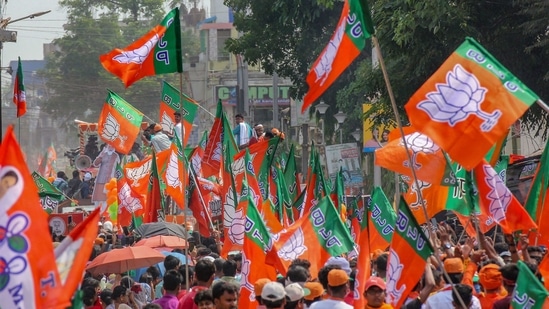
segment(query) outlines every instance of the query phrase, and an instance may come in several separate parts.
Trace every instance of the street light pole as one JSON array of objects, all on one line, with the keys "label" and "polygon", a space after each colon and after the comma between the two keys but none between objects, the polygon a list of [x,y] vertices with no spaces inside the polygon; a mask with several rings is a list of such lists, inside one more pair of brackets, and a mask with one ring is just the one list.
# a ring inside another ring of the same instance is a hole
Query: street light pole
[{"label": "street light pole", "polygon": [[339,112],[334,115],[334,116],[338,122],[339,126],[340,134],[340,144],[342,144],[342,132],[343,128],[342,124],[343,124],[346,118],[346,114],[341,111],[337,111]]},{"label": "street light pole", "polygon": [[330,106],[327,104],[322,100],[321,100],[319,104],[315,106],[317,112],[321,115],[322,123],[322,143],[324,146],[325,142],[325,130],[324,132],[325,126],[325,121],[324,116],[327,110]]},{"label": "street light pole", "polygon": [[[5,19],[0,19],[0,68],[1,66],[1,59],[3,47],[4,42],[17,42],[17,31],[9,31],[5,30],[6,26],[15,22],[27,19],[32,19],[46,14],[51,12],[51,10],[47,11],[39,12],[20,18],[15,19],[13,20],[9,17]],[[1,73],[0,75],[0,138],[4,137],[3,136],[2,107],[2,86]]]}]

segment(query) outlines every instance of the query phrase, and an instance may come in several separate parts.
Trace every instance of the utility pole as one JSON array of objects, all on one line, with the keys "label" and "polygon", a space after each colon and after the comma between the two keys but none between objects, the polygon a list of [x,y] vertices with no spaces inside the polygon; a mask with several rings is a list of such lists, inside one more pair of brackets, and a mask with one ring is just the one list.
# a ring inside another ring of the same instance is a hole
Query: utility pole
[{"label": "utility pole", "polygon": [[[3,46],[3,42],[17,42],[17,32],[15,31],[6,30],[7,25],[19,21],[27,19],[32,19],[46,14],[52,11],[50,10],[42,12],[35,13],[24,17],[12,20],[9,16],[7,19],[0,18],[0,69],[2,65],[1,60]],[[2,107],[2,88],[1,73],[0,75],[0,138],[4,137],[3,136]],[[0,0],[0,13],[1,11],[1,2]]]},{"label": "utility pole", "polygon": [[279,115],[278,94],[278,83],[279,81],[277,72],[274,72],[273,75],[273,123],[272,127],[277,128],[280,130],[279,123]]}]

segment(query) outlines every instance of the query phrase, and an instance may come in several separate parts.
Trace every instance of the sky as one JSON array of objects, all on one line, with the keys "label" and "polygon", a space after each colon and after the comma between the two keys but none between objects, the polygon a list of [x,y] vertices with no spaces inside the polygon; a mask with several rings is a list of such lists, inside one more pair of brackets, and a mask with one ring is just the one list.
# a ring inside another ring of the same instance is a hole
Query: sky
[{"label": "sky", "polygon": [[1,12],[4,19],[11,17],[12,20],[24,17],[39,12],[51,10],[48,14],[32,19],[27,19],[15,22],[7,26],[6,30],[17,31],[17,42],[5,42],[2,51],[1,59],[3,67],[7,66],[11,60],[17,60],[18,55],[23,60],[39,60],[43,59],[43,43],[50,43],[53,39],[58,38],[63,36],[63,25],[66,19],[66,12],[62,10],[58,4],[58,0],[8,0],[6,4],[5,0],[1,0]]}]

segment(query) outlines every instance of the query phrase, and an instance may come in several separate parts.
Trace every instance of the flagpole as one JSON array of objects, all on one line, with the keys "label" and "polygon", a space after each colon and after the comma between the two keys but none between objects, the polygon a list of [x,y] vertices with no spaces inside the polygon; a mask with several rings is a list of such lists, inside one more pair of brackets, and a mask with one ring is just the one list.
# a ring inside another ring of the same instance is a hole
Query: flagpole
[{"label": "flagpole", "polygon": [[[187,217],[186,216],[187,208],[187,204],[186,202],[187,198],[185,194],[186,186],[186,178],[184,173],[185,169],[181,169],[180,173],[181,179],[182,189],[181,189],[184,197],[183,204],[183,216],[187,239],[186,238],[187,244],[185,248],[186,263],[185,266],[185,274],[186,284],[189,285],[189,263],[188,258],[189,260],[188,249],[188,232],[186,228]],[[185,115],[184,111],[183,96],[183,72],[179,72],[179,81],[180,109],[180,114]],[[185,137],[186,131],[185,133],[185,128],[183,124],[183,119],[180,120],[181,134],[181,144],[183,155],[184,156],[184,150],[186,145],[184,145]],[[186,164],[184,158],[182,164]]]},{"label": "flagpole", "polygon": [[[379,42],[376,35],[372,35],[371,38],[376,50],[379,62],[387,89],[393,111],[406,153],[409,162],[412,163],[412,159],[406,139],[396,102],[385,64],[383,58]],[[410,167],[417,190],[416,193],[421,201],[422,210],[430,228],[429,227],[429,232],[432,236],[432,240],[436,238],[432,226],[433,225],[428,219],[429,217],[426,208],[425,202],[422,196],[419,183],[414,166],[410,163]],[[458,297],[460,304],[463,308],[467,307],[465,303],[453,285],[452,286],[452,290]],[[439,265],[443,264],[438,254],[433,254]],[[449,275],[443,268],[443,274],[448,282],[451,282]]]},{"label": "flagpole", "polygon": [[537,103],[542,109],[548,113],[549,113],[549,106],[544,102],[540,99],[539,99],[534,103]]},{"label": "flagpole", "polygon": [[195,184],[198,191],[201,203],[203,208],[204,208],[207,219],[209,224],[210,230],[214,231],[214,228],[211,217],[204,201],[201,190],[193,168],[191,164],[189,164],[189,173],[193,180]]}]

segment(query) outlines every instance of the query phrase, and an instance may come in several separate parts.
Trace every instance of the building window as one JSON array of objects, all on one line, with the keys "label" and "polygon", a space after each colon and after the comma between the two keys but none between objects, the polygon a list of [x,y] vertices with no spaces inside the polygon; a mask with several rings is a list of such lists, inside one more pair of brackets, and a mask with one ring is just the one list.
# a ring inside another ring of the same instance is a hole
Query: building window
[{"label": "building window", "polygon": [[228,38],[230,38],[231,34],[231,30],[229,29],[218,29],[217,32],[217,43],[218,61],[229,61],[230,59],[230,54],[225,48],[225,43]]}]

